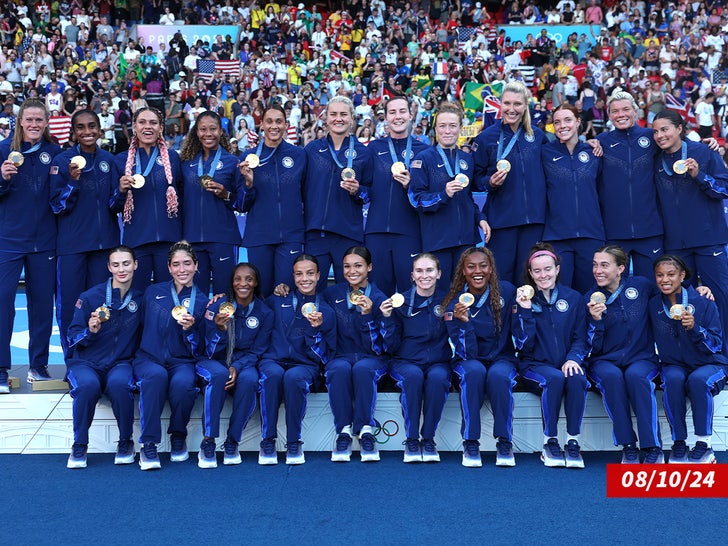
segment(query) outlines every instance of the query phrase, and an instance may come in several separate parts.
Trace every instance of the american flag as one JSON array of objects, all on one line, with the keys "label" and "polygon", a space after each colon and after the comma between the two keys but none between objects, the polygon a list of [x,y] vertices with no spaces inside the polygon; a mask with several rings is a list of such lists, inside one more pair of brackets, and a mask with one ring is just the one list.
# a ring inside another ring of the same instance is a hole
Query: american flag
[{"label": "american flag", "polygon": [[696,123],[695,113],[691,105],[687,101],[683,101],[668,93],[665,98],[667,108],[677,111],[685,120],[692,123]]},{"label": "american flag", "polygon": [[465,43],[476,33],[477,29],[470,27],[458,27],[457,31],[458,39],[458,51],[462,52],[464,48]]},{"label": "american flag", "polygon": [[197,59],[197,68],[200,76],[206,80],[204,81],[211,81],[215,70],[221,71],[223,75],[230,74],[231,76],[240,77],[240,60],[225,60]]},{"label": "american flag", "polygon": [[51,116],[48,124],[50,135],[56,139],[59,145],[63,145],[69,141],[71,130],[71,116]]}]

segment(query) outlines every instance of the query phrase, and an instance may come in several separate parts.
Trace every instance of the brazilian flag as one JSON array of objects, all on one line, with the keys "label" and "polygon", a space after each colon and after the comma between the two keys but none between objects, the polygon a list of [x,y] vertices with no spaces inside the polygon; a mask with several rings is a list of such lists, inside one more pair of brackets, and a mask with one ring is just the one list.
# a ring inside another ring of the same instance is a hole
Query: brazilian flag
[{"label": "brazilian flag", "polygon": [[465,87],[462,97],[463,97],[462,101],[464,109],[479,111],[483,109],[484,102],[483,97],[483,91],[487,85],[474,82],[468,82]]}]

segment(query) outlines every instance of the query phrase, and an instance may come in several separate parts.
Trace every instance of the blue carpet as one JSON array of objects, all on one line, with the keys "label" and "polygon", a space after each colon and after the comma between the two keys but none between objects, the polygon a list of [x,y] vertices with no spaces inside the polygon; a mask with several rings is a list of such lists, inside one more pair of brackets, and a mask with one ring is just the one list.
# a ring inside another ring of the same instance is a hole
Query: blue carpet
[{"label": "blue carpet", "polygon": [[[618,461],[619,453],[585,453],[586,470],[545,469],[536,455],[517,455],[517,468],[495,468],[493,453],[484,454],[485,468],[463,469],[459,453],[442,453],[443,463],[428,465],[403,465],[400,453],[383,453],[381,463],[331,464],[328,453],[308,453],[305,466],[259,467],[253,453],[245,453],[243,465],[202,471],[196,467],[196,453],[185,463],[173,465],[163,453],[161,471],[141,472],[137,465],[115,467],[110,454],[91,454],[87,470],[66,470],[66,455],[1,455],[3,509],[0,544],[261,544],[405,544],[480,544],[569,543],[610,544],[723,542],[727,533],[721,525],[728,506],[727,499],[607,499],[605,495],[605,463]],[[728,453],[717,453],[720,463],[728,463]]]}]

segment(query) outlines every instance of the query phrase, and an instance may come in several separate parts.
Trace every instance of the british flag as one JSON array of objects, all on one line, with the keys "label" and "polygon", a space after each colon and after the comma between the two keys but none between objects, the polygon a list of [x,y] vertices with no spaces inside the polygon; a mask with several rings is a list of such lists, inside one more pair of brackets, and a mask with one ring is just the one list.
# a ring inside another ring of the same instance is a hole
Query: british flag
[{"label": "british flag", "polygon": [[667,108],[677,111],[685,120],[691,123],[696,123],[696,119],[694,110],[691,104],[686,101],[676,98],[673,94],[667,93],[665,99]]},{"label": "british flag", "polygon": [[232,76],[239,77],[240,75],[240,60],[224,60],[202,59],[197,59],[197,68],[200,76],[207,81],[211,81],[216,70],[221,71],[223,75],[228,74]]}]

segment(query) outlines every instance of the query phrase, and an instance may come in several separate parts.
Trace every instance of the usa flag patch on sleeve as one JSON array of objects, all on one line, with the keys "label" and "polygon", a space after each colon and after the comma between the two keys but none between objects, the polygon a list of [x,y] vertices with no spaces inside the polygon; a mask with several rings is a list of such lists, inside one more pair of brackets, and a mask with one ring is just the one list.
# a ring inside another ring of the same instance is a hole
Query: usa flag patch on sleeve
[{"label": "usa flag patch on sleeve", "polygon": [[50,174],[53,175],[55,175],[59,173],[59,167],[57,166],[52,166],[50,170]]},{"label": "usa flag patch on sleeve", "polygon": [[422,166],[422,161],[420,160],[413,160],[410,165],[411,168],[421,168]]},{"label": "usa flag patch on sleeve", "polygon": [[75,307],[79,309],[82,307],[82,300],[79,298],[75,304]]},{"label": "usa flag patch on sleeve", "polygon": [[213,320],[214,318],[214,313],[211,311],[213,310],[207,310],[205,314],[205,318],[209,320]]}]

